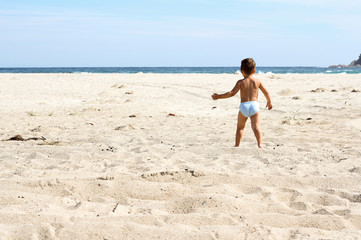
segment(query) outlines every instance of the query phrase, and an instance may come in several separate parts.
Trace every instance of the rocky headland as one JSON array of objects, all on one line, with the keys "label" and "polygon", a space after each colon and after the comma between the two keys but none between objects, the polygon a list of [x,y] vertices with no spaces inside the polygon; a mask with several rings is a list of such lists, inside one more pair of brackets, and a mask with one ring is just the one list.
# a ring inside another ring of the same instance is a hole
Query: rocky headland
[{"label": "rocky headland", "polygon": [[337,65],[332,65],[328,67],[330,68],[340,68],[355,67],[361,67],[361,53],[358,59],[353,61],[348,65],[343,64]]}]

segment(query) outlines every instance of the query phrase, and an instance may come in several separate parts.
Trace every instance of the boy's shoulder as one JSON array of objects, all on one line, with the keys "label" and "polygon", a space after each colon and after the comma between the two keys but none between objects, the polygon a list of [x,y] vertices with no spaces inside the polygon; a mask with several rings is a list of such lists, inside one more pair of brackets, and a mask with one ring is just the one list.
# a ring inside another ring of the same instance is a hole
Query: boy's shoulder
[{"label": "boy's shoulder", "polygon": [[252,81],[261,82],[261,80],[252,76],[253,77],[246,77],[237,81],[237,83],[241,83],[247,81],[248,80]]},{"label": "boy's shoulder", "polygon": [[239,83],[243,82],[248,79],[248,77],[244,77],[244,78],[238,80],[237,83]]},{"label": "boy's shoulder", "polygon": [[243,79],[239,79],[236,83],[236,85],[241,86],[245,79],[244,77]]},{"label": "boy's shoulder", "polygon": [[252,76],[251,79],[253,81],[257,83],[257,84],[261,83],[261,80],[258,78]]}]

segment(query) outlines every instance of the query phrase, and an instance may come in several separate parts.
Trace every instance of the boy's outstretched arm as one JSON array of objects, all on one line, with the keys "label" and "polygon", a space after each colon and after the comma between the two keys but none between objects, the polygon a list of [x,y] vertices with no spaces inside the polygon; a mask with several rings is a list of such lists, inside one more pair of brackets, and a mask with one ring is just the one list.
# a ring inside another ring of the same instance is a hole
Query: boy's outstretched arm
[{"label": "boy's outstretched arm", "polygon": [[240,82],[238,81],[232,90],[223,94],[219,94],[215,93],[212,95],[212,99],[215,100],[220,99],[229,98],[235,95],[240,89]]},{"label": "boy's outstretched arm", "polygon": [[264,86],[262,83],[263,82],[260,82],[260,86],[259,87],[262,92],[266,98],[267,99],[267,103],[266,108],[267,106],[269,111],[270,110],[274,107],[272,105],[270,96],[268,91]]}]

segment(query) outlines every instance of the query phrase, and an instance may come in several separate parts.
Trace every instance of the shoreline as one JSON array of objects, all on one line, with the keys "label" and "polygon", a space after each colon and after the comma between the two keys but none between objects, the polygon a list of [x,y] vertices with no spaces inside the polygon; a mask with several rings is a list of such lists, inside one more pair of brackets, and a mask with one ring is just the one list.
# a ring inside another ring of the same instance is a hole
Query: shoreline
[{"label": "shoreline", "polygon": [[[82,68],[78,67],[72,68],[62,68],[57,68],[0,68],[0,73],[71,73],[75,74],[92,73],[123,74],[135,74],[139,73],[148,74],[150,73],[155,74],[240,74],[239,67],[99,67],[88,67]],[[316,67],[256,67],[256,74],[322,74],[361,74],[361,68],[353,67],[355,68],[338,68]]]},{"label": "shoreline", "polygon": [[[226,75],[231,76],[237,76],[242,77],[242,75],[238,73],[145,73],[141,72],[135,73],[98,73],[86,72],[83,72],[79,73],[0,73],[0,75],[14,75],[18,76],[25,75],[79,75],[115,75],[125,76],[130,75],[154,75],[168,76],[177,75],[197,75],[199,76],[206,75],[217,76],[215,75],[224,76]],[[278,76],[282,77],[283,76],[293,76],[291,75],[300,76],[311,76],[309,77],[316,76],[335,76],[339,75],[354,76],[360,75],[361,73],[348,73],[344,72],[338,73],[273,73],[269,72],[271,73],[256,73],[255,76],[261,77],[265,77]]]}]

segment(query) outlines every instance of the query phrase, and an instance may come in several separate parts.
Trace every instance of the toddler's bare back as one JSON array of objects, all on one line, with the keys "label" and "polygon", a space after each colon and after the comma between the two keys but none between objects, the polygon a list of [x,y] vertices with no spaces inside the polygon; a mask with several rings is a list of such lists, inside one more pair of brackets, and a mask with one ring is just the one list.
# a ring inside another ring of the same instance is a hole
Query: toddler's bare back
[{"label": "toddler's bare back", "polygon": [[258,99],[258,90],[260,86],[261,81],[257,79],[252,77],[248,77],[244,79],[239,81],[240,86],[241,102],[257,101]]}]

